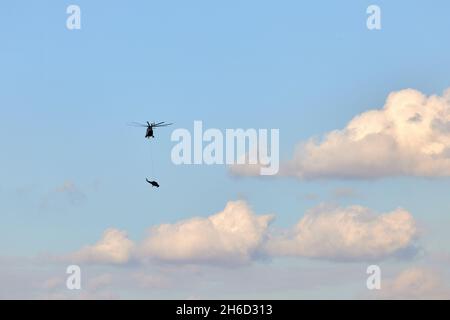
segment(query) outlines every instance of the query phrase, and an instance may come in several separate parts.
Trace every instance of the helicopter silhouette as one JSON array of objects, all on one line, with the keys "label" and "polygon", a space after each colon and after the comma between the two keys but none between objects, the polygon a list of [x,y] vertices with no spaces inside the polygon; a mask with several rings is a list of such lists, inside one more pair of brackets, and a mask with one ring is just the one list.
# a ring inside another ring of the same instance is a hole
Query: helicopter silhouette
[{"label": "helicopter silhouette", "polygon": [[153,181],[149,181],[146,177],[146,181],[150,184],[153,186],[151,187],[155,187],[159,188],[160,187],[158,183],[159,182]]},{"label": "helicopter silhouette", "polygon": [[139,127],[145,127],[147,128],[145,138],[150,139],[150,138],[154,138],[154,132],[153,128],[164,127],[172,125],[173,123],[160,122],[158,123],[153,122],[151,123],[147,121],[147,124],[137,123],[139,122],[134,122],[129,125]]}]

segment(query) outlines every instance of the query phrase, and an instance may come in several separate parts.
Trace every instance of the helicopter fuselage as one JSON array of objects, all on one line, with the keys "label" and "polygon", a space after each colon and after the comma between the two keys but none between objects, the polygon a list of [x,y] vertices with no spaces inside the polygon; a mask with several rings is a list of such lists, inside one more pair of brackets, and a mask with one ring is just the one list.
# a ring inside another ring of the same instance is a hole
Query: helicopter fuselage
[{"label": "helicopter fuselage", "polygon": [[147,139],[151,138],[149,137],[154,138],[153,131],[152,125],[151,127],[150,125],[147,129],[146,133],[145,138],[149,138]]}]

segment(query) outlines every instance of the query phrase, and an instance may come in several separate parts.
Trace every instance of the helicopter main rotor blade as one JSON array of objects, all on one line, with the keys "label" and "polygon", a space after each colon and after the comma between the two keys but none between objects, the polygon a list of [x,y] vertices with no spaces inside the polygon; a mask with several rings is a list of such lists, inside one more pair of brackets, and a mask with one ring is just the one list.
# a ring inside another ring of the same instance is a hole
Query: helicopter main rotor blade
[{"label": "helicopter main rotor blade", "polygon": [[128,124],[129,126],[142,127],[148,127],[148,125],[136,122],[133,122]]},{"label": "helicopter main rotor blade", "polygon": [[155,127],[164,127],[169,126],[174,124],[172,123],[169,123],[165,124],[159,124],[152,126]]}]

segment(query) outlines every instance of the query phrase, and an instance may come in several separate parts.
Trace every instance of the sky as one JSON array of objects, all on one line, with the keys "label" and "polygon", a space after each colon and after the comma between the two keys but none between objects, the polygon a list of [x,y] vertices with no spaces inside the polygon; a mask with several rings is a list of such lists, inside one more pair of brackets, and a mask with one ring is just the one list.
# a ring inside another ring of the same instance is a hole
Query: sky
[{"label": "sky", "polygon": [[[450,186],[450,90],[449,2],[445,1],[361,1],[301,3],[297,1],[57,1],[26,2],[21,0],[0,3],[0,283],[0,298],[118,299],[273,298],[281,299],[450,298],[450,233],[450,205],[447,191]],[[280,174],[272,177],[255,176],[246,166],[234,170],[224,165],[176,165],[171,161],[172,131],[183,127],[192,132],[195,120],[202,121],[205,129],[280,129]],[[155,129],[155,140],[144,139],[145,129],[126,125],[134,121],[173,121],[174,126]],[[67,265],[81,266],[83,290],[66,289]],[[367,290],[367,266],[380,265],[382,278],[381,290]],[[374,4],[381,8],[381,30],[367,30],[367,6]],[[81,30],[67,29],[67,6],[74,4],[81,8]],[[146,177],[157,180],[162,187],[154,190],[145,181]]]}]

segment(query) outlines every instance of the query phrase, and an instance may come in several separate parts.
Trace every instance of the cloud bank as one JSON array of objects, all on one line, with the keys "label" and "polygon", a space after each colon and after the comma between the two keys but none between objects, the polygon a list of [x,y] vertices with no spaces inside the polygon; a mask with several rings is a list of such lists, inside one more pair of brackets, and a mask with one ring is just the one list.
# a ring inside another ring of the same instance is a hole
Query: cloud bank
[{"label": "cloud bank", "polygon": [[231,201],[225,206],[224,210],[207,217],[197,217],[171,224],[164,224],[152,227],[144,240],[137,244],[133,243],[122,230],[110,229],[105,232],[101,240],[95,244],[82,249],[69,256],[76,262],[112,264],[125,264],[132,261],[147,262],[162,262],[167,263],[235,265],[250,263],[263,257],[274,257],[293,256],[331,260],[350,260],[357,261],[380,260],[394,256],[403,250],[414,247],[418,234],[415,222],[411,214],[404,209],[400,209],[377,215],[367,208],[359,206],[352,206],[341,208],[318,207],[307,212],[294,227],[277,232],[269,226],[275,215],[256,215],[245,201]]}]

